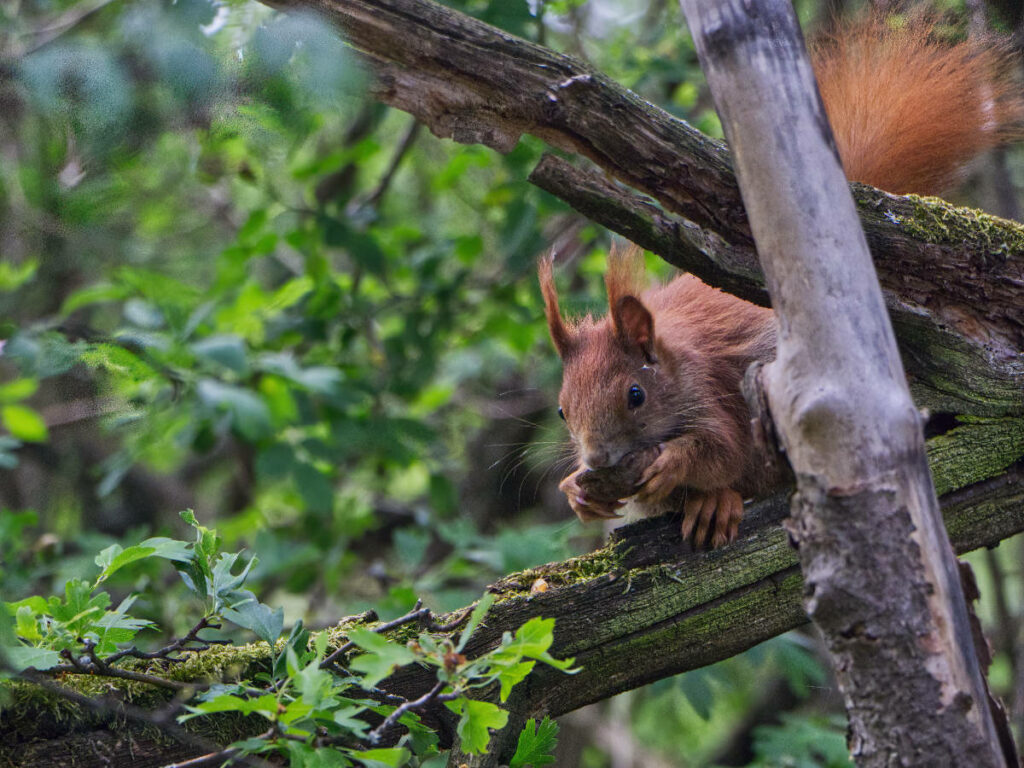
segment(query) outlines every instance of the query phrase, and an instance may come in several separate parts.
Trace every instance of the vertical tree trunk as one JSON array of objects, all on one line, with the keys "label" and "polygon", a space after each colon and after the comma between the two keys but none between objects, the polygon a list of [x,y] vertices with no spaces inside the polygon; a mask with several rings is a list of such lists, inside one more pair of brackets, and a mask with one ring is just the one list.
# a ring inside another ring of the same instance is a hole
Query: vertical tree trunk
[{"label": "vertical tree trunk", "polygon": [[799,482],[790,525],[797,544],[806,584],[805,606],[826,636],[850,718],[851,751],[861,766],[996,766],[1005,765],[974,646],[955,559],[945,534],[925,457],[920,417],[912,403],[875,272],[818,93],[790,0],[680,0],[735,159],[740,186],[779,325],[778,358],[760,373],[772,419]]}]

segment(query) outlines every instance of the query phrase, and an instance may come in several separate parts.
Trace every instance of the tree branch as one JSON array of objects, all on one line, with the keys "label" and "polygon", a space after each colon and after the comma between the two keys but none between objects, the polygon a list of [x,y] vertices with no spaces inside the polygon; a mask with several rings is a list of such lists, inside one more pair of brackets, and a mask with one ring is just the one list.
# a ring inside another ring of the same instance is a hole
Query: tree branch
[{"label": "tree branch", "polygon": [[[779,522],[788,510],[784,495],[757,503],[747,512],[736,544],[709,552],[692,552],[680,541],[678,521],[666,518],[643,522],[617,531],[604,549],[582,557],[510,575],[491,586],[499,599],[465,652],[471,657],[498,643],[504,631],[513,631],[534,615],[556,618],[554,655],[575,657],[582,671],[573,677],[539,667],[514,693],[515,718],[557,716],[626,690],[730,657],[808,621],[801,604],[803,585],[795,552]],[[102,766],[79,747],[83,736],[124,729],[116,715],[100,719],[28,684],[13,684],[11,705],[0,712],[0,730],[7,734],[0,757],[16,766],[46,766],[48,754],[66,754],[63,744],[76,740],[81,767]],[[946,525],[958,552],[994,545],[1024,529],[1024,466],[943,496]],[[248,646],[184,653],[186,660],[168,670],[150,670],[178,680],[243,677],[269,664],[265,642]],[[437,682],[427,669],[405,668],[380,686],[408,701],[424,696]],[[265,722],[226,722],[217,716],[189,721],[199,736],[217,736],[218,740],[250,737],[266,728]],[[166,702],[168,692],[141,690],[136,683],[108,680],[104,685],[111,690],[131,688],[134,705],[158,708]],[[65,686],[96,688],[97,680],[79,677],[62,681]],[[532,583],[541,576],[550,584],[547,592],[531,594]],[[338,645],[342,645],[345,627],[366,623],[365,618],[340,622]],[[397,627],[391,637],[406,640],[409,627]],[[422,715],[427,722],[444,714],[428,708]],[[176,753],[177,760],[197,755],[200,751]],[[203,658],[216,653],[214,665]]]},{"label": "tree branch", "polygon": [[[510,151],[523,133],[532,133],[557,148],[587,157],[612,177],[654,198],[662,207],[713,233],[728,245],[729,260],[717,263],[718,269],[694,270],[700,277],[742,295],[724,276],[729,274],[749,284],[748,293],[763,285],[728,149],[578,61],[502,31],[428,0],[267,0],[282,10],[314,10],[338,27],[377,77],[372,91],[384,102],[415,115],[439,137]],[[994,348],[993,362],[1024,350],[1024,304],[1017,299],[1024,276],[1024,227],[933,199],[893,196],[863,185],[852,186],[882,285],[905,301],[928,309],[967,338]]]},{"label": "tree branch", "polygon": [[927,463],[920,415],[914,407],[881,291],[792,5],[788,0],[681,0],[723,127],[737,150],[736,168],[780,328],[775,358],[749,379],[761,383],[773,425],[798,482],[787,527],[795,541],[806,586],[804,605],[826,641],[849,718],[848,745],[859,766],[1016,765],[1018,761],[998,707],[992,708],[956,558],[943,529],[939,504]]}]

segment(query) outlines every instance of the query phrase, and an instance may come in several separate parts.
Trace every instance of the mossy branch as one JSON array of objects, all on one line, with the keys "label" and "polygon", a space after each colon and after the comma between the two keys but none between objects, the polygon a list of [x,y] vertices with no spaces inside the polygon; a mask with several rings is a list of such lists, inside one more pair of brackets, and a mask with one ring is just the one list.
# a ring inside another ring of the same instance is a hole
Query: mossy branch
[{"label": "mossy branch", "polygon": [[[605,547],[589,555],[509,575],[489,587],[499,598],[466,651],[472,657],[497,643],[503,631],[512,631],[535,615],[556,618],[555,655],[575,656],[582,672],[570,677],[540,668],[516,690],[513,721],[548,714],[556,716],[620,692],[729,657],[807,621],[801,602],[803,588],[796,555],[780,522],[788,510],[785,495],[754,504],[743,521],[740,539],[731,546],[708,552],[692,552],[680,539],[677,520],[663,518],[620,529]],[[11,685],[12,703],[0,713],[0,765],[55,765],[56,756],[77,754],[77,766],[100,766],[112,740],[160,757],[153,765],[196,754],[196,747],[162,733],[156,724],[140,728],[122,716],[123,701],[135,709],[161,713],[174,693],[133,681],[70,675],[60,682],[75,692],[108,702],[105,706],[87,708],[26,683]],[[928,442],[933,473],[947,489],[942,499],[947,528],[958,553],[994,544],[1024,529],[1024,467],[1005,463],[1019,448],[1020,431],[1001,421],[965,423]],[[185,660],[166,669],[149,660],[136,660],[137,669],[180,682],[244,679],[270,665],[266,643],[184,653]],[[265,722],[233,716],[210,716],[188,722],[199,737],[222,744],[263,731]],[[383,683],[382,688],[409,700],[422,696],[436,681],[426,669],[406,668]],[[344,645],[348,628],[374,624],[364,615],[344,620],[330,630],[332,646]],[[425,713],[444,738],[451,727],[442,710]],[[393,640],[406,640],[418,631],[412,624],[392,630]],[[542,577],[547,591],[530,589]],[[986,467],[984,479],[972,467]],[[97,753],[94,742],[108,745]],[[438,620],[464,615],[464,610]]]}]

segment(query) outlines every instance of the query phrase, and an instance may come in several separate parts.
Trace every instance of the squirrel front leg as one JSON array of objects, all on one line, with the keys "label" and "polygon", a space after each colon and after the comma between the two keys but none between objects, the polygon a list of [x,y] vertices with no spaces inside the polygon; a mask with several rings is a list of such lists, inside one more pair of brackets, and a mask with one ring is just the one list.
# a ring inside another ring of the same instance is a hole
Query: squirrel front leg
[{"label": "squirrel front leg", "polygon": [[[718,547],[736,539],[743,508],[742,496],[725,482],[730,475],[721,452],[709,446],[703,451],[693,436],[685,435],[662,444],[660,454],[641,476],[641,489],[635,496],[642,505],[657,505],[679,486],[688,486],[681,529],[683,540],[690,539],[699,546],[708,541],[708,534],[712,533],[710,541],[712,547]],[[698,460],[701,453],[719,458],[712,467]]]},{"label": "squirrel front leg", "polygon": [[616,519],[620,516],[616,510],[625,505],[623,501],[606,502],[593,499],[581,488],[577,481],[577,476],[585,470],[582,466],[562,480],[558,489],[565,493],[572,509],[582,522],[590,522],[595,520]]}]

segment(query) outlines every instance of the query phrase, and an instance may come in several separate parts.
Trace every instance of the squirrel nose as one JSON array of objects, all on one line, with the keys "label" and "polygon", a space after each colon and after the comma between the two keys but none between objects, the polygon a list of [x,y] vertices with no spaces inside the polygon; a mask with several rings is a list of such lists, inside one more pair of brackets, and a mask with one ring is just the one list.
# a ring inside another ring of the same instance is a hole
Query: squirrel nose
[{"label": "squirrel nose", "polygon": [[589,469],[598,469],[606,467],[611,464],[610,459],[609,450],[602,448],[584,451],[583,460]]}]

